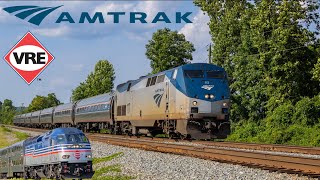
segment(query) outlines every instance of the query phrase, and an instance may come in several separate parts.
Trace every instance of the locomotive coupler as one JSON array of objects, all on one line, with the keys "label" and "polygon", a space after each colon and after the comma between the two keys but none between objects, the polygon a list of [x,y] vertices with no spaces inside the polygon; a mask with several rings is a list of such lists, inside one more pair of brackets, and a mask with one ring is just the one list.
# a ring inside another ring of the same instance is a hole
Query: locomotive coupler
[{"label": "locomotive coupler", "polygon": [[74,170],[74,171],[73,175],[80,176],[81,176],[81,175],[83,171],[83,169],[79,167],[76,167]]}]

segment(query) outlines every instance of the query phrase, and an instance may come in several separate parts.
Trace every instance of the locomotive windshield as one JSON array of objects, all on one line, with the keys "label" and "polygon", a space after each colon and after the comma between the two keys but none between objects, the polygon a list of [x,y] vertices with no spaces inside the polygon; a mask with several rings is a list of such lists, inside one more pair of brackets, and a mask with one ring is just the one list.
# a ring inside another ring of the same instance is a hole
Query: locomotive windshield
[{"label": "locomotive windshield", "polygon": [[57,144],[70,144],[83,143],[87,143],[89,142],[87,138],[84,134],[62,134],[58,135],[54,138],[53,139],[56,145]]},{"label": "locomotive windshield", "polygon": [[203,78],[204,76],[204,72],[201,70],[184,70],[184,73],[185,77],[192,78]]},{"label": "locomotive windshield", "polygon": [[225,73],[222,71],[207,71],[207,78],[220,78],[221,79],[225,77]]},{"label": "locomotive windshield", "polygon": [[200,70],[184,70],[184,76],[188,78],[203,78],[205,77],[205,73],[206,73],[206,77],[209,78],[214,78],[221,79],[225,78],[225,74],[224,71],[218,71],[220,70],[212,71],[214,70],[208,71],[207,70],[204,74],[204,71]]}]

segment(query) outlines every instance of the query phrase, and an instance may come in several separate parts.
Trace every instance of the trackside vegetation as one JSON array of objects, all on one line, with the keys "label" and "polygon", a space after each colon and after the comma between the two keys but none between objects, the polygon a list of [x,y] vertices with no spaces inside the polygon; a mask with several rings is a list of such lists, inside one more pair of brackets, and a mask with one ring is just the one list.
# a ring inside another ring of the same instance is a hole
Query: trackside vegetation
[{"label": "trackside vegetation", "polygon": [[20,132],[16,131],[14,131],[3,126],[0,126],[0,148],[3,148],[13,144],[20,141],[27,139],[29,136],[25,133]]},{"label": "trackside vegetation", "polygon": [[213,0],[196,0],[195,4],[210,16],[209,26],[213,44],[212,55],[212,62],[225,68],[228,74],[232,97],[231,119],[233,124],[232,133],[228,140],[235,141],[316,146],[320,146],[320,47],[319,32],[320,28],[319,17],[319,2],[311,0],[292,1],[288,0],[257,0],[253,1],[245,0],[234,1],[230,0],[225,1]]},{"label": "trackside vegetation", "polygon": [[[121,172],[121,167],[119,164],[115,164],[113,165],[105,166],[95,169],[95,173],[93,177],[91,178],[94,180],[126,180],[135,179],[134,177],[130,176],[122,175]],[[121,152],[119,152],[106,157],[96,158],[93,159],[93,165],[95,166],[99,166],[99,164],[105,162],[113,160],[113,159],[121,157],[124,154]]]}]

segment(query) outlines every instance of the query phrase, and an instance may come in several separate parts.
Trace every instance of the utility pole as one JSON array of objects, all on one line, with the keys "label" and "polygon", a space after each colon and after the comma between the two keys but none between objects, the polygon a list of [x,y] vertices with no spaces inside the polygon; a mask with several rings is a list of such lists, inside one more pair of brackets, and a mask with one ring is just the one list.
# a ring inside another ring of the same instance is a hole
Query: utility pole
[{"label": "utility pole", "polygon": [[209,57],[208,58],[209,64],[211,64],[211,42],[209,45],[209,50],[208,48],[209,53]]}]

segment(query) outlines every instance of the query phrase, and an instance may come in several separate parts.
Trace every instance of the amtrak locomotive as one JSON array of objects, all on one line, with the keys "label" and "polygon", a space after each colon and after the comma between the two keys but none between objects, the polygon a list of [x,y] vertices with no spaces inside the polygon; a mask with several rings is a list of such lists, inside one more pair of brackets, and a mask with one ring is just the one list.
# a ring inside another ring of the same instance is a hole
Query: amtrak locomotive
[{"label": "amtrak locomotive", "polygon": [[81,130],[74,128],[57,128],[42,135],[27,139],[27,140],[17,143],[6,148],[0,149],[0,178],[18,177],[38,179],[43,178],[55,178],[59,179],[70,178],[91,178],[93,174],[92,165],[92,155],[90,143]]},{"label": "amtrak locomotive", "polygon": [[175,137],[201,139],[224,138],[230,133],[229,111],[230,107],[230,95],[226,72],[224,69],[215,65],[203,63],[196,63],[181,66],[162,72],[126,82],[117,86],[115,91],[109,94],[104,94],[71,103],[65,104],[39,111],[21,115],[15,117],[13,124],[23,126],[48,128],[61,127],[76,127],[85,131],[98,130],[107,130],[113,133],[120,134],[124,134],[137,135],[141,134],[154,136],[158,134],[166,134],[170,137]]}]

